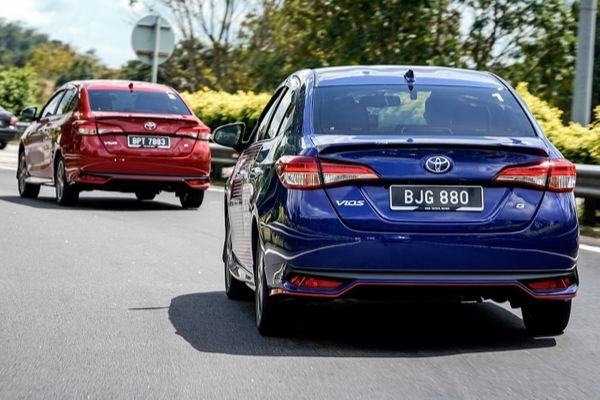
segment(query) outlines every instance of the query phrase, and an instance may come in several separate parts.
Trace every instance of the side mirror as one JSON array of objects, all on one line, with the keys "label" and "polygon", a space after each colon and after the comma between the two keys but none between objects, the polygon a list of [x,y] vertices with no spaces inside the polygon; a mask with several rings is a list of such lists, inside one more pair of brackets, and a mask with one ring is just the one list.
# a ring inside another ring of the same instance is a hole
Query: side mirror
[{"label": "side mirror", "polygon": [[243,150],[242,140],[245,129],[246,128],[243,122],[234,123],[225,125],[216,128],[213,132],[212,138],[214,142],[220,145],[232,148],[237,151]]},{"label": "side mirror", "polygon": [[37,108],[38,107],[29,107],[22,110],[19,115],[22,119],[28,121],[32,121],[36,120]]}]

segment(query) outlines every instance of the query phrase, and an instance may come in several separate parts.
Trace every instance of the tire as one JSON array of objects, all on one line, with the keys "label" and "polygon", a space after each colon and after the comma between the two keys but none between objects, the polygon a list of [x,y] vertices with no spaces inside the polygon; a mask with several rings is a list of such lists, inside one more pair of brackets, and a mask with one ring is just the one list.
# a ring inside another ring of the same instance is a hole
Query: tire
[{"label": "tire", "polygon": [[185,192],[180,195],[180,202],[183,208],[192,208],[196,209],[200,207],[203,201],[204,197],[204,190],[190,190]]},{"label": "tire", "polygon": [[264,267],[264,252],[258,239],[255,255],[255,304],[256,326],[261,335],[266,336],[276,336],[280,334],[282,330],[280,318],[281,313],[280,309],[281,305],[276,299],[269,295],[269,289],[266,282]]},{"label": "tire", "polygon": [[525,326],[529,332],[535,335],[549,336],[561,334],[567,326],[569,321],[571,309],[571,300],[535,300],[522,305],[522,313]]},{"label": "tire", "polygon": [[26,158],[24,152],[19,153],[19,161],[17,173],[18,184],[18,188],[20,197],[25,198],[35,199],[39,196],[40,186],[26,182],[26,179],[29,175],[27,169]]},{"label": "tire", "polygon": [[0,150],[4,149],[7,145],[7,142],[2,140],[0,140]]},{"label": "tire", "polygon": [[244,300],[251,299],[251,290],[247,287],[245,283],[238,280],[231,274],[230,267],[233,262],[231,235],[228,223],[226,219],[226,235],[224,247],[223,261],[224,265],[225,293],[227,297],[232,300]]},{"label": "tire", "polygon": [[60,157],[56,165],[54,183],[55,181],[55,194],[57,203],[62,206],[74,206],[77,204],[79,196],[79,192],[77,188],[73,185],[69,185],[67,178],[63,159]]},{"label": "tire", "polygon": [[155,192],[147,191],[138,191],[134,193],[136,194],[135,195],[138,201],[149,201],[153,200],[156,196],[156,194]]}]

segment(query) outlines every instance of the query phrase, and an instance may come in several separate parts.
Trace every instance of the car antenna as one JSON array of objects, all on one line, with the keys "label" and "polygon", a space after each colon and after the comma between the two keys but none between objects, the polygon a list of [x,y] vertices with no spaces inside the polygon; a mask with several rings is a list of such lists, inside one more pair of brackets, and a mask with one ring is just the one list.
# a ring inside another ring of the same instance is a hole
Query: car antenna
[{"label": "car antenna", "polygon": [[417,99],[417,95],[416,90],[414,90],[415,79],[415,75],[413,70],[412,69],[408,69],[408,70],[404,75],[404,77],[408,85],[408,88],[410,92],[410,96],[411,100],[415,100]]},{"label": "car antenna", "polygon": [[128,86],[128,87],[131,93],[132,91],[133,93],[133,89],[134,87],[133,82],[130,82]]}]

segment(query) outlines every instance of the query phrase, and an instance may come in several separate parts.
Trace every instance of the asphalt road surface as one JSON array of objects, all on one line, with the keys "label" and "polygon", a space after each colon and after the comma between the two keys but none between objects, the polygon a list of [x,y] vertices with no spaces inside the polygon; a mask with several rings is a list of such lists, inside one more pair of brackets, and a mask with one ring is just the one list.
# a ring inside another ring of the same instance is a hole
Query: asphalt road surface
[{"label": "asphalt road surface", "polygon": [[581,293],[575,302],[570,326],[564,335],[553,338],[531,338],[526,335],[519,313],[491,303],[458,305],[358,305],[330,303],[322,307],[311,305],[290,310],[290,330],[285,338],[262,338],[254,327],[253,303],[227,301],[223,291],[223,269],[220,257],[223,234],[221,191],[208,192],[203,206],[197,211],[181,210],[174,196],[165,193],[152,202],[139,203],[130,195],[96,192],[82,194],[78,208],[60,208],[54,204],[52,188],[43,188],[39,200],[19,199],[13,171],[0,168],[0,399],[40,398],[61,399],[193,399],[283,399],[361,398],[368,399],[594,399],[600,398],[600,253],[582,249],[580,256]]}]

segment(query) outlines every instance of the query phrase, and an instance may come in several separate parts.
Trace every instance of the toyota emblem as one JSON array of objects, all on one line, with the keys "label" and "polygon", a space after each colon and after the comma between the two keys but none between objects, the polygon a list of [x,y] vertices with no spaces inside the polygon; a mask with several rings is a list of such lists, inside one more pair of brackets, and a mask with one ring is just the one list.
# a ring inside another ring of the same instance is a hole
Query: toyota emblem
[{"label": "toyota emblem", "polygon": [[451,161],[448,157],[442,156],[433,156],[428,158],[425,162],[425,169],[433,173],[439,174],[447,172],[451,169],[452,165]]},{"label": "toyota emblem", "polygon": [[155,122],[149,121],[144,124],[144,128],[147,130],[152,130],[156,129],[157,126]]}]

